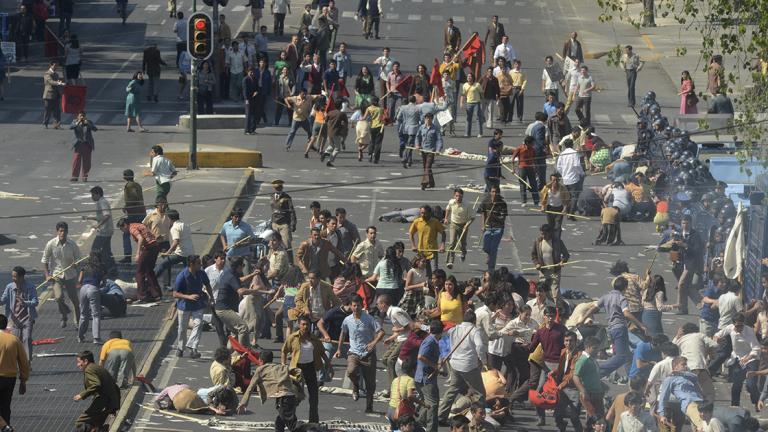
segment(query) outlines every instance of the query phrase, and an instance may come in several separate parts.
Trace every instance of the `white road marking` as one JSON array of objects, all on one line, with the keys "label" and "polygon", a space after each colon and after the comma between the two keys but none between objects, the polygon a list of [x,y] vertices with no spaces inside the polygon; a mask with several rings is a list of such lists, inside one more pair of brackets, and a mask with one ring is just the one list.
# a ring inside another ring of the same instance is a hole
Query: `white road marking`
[{"label": "white road marking", "polygon": [[594,115],[595,121],[603,123],[610,123],[610,116],[605,114],[596,114]]},{"label": "white road marking", "polygon": [[345,11],[342,13],[342,17],[345,18],[354,18],[355,16],[355,12],[353,11]]},{"label": "white road marking", "polygon": [[437,3],[441,4],[444,3],[444,0],[432,0],[432,3]]},{"label": "white road marking", "polygon": [[482,17],[478,16],[474,18],[475,23],[476,22],[484,22],[488,19],[486,17]]},{"label": "white road marking", "polygon": [[411,21],[420,21],[421,19],[421,15],[417,14],[412,14],[408,15],[408,20]]},{"label": "white road marking", "polygon": [[507,17],[500,17],[499,20],[500,23],[504,24],[508,24],[510,23],[510,19]]},{"label": "white road marking", "polygon": [[473,3],[476,4],[482,5],[485,4],[486,0],[473,0]]},{"label": "white road marking", "polygon": [[521,7],[525,6],[525,2],[521,1],[516,1],[515,4],[516,7]]},{"label": "white road marking", "polygon": [[34,111],[31,111],[27,112],[18,119],[19,122],[23,123],[27,123],[35,121],[41,116],[40,112]]},{"label": "white road marking", "polygon": [[[465,17],[463,16],[456,16],[458,17],[453,17],[453,20],[456,22],[465,22]],[[456,3],[456,0],[454,0],[454,3]],[[463,2],[463,0],[462,0],[462,4]]]},{"label": "white road marking", "polygon": [[160,7],[160,5],[156,4],[149,4],[151,5],[147,5],[144,10],[147,11],[153,12],[158,10]]},{"label": "white road marking", "polygon": [[494,3],[495,6],[506,6],[506,0],[495,0]]},{"label": "white road marking", "polygon": [[232,8],[232,12],[241,12],[246,10],[246,7],[242,5],[237,5]]},{"label": "white road marking", "polygon": [[113,73],[107,81],[106,81],[95,95],[95,96],[88,98],[94,100],[99,100],[101,95],[106,89],[111,82],[118,76],[123,74],[123,72],[128,65],[138,56],[138,53],[134,53],[125,61],[117,71]]},{"label": "white road marking", "polygon": [[430,15],[430,20],[433,21],[441,21],[443,20],[443,16],[441,15]]},{"label": "white road marking", "polygon": [[385,16],[386,19],[391,20],[398,20],[399,18],[399,14],[391,13],[387,13]]},{"label": "white road marking", "polygon": [[553,21],[550,19],[542,19],[541,22],[542,25],[550,26],[553,25]]},{"label": "white road marking", "polygon": [[531,24],[532,22],[533,21],[529,18],[519,18],[518,21],[521,24]]},{"label": "white road marking", "polygon": [[630,114],[622,114],[621,116],[624,121],[628,124],[636,124],[637,120],[638,122],[638,117],[634,115]]}]

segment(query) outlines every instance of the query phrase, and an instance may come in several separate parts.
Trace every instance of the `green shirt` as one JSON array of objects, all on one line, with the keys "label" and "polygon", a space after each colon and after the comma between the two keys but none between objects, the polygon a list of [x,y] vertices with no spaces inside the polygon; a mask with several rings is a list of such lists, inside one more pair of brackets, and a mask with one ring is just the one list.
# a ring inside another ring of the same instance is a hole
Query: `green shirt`
[{"label": "green shirt", "polygon": [[288,63],[286,61],[282,60],[279,60],[275,61],[274,66],[275,75],[279,76],[283,68],[289,67]]},{"label": "green shirt", "polygon": [[582,356],[577,360],[574,371],[575,375],[578,377],[588,393],[602,393],[602,388],[599,369],[597,363],[585,353],[582,353]]}]

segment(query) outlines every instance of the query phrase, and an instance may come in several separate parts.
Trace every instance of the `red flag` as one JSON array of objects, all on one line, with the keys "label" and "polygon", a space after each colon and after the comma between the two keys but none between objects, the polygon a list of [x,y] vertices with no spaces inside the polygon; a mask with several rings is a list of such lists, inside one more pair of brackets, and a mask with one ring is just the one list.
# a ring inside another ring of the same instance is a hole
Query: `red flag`
[{"label": "red flag", "polygon": [[409,97],[410,90],[413,84],[413,75],[409,75],[403,79],[396,85],[395,90],[403,97]]},{"label": "red flag", "polygon": [[72,114],[76,114],[80,111],[85,109],[86,102],[87,88],[86,86],[74,85],[65,85],[63,92],[63,96],[61,102],[63,112]]},{"label": "red flag", "polygon": [[340,88],[340,96],[343,97],[350,97],[350,95],[346,87],[345,83],[343,79],[339,79],[338,83]]},{"label": "red flag", "polygon": [[438,96],[444,96],[445,94],[442,84],[442,79],[441,75],[439,71],[439,63],[437,59],[434,59],[432,70],[430,76],[430,85],[434,87],[438,90]]},{"label": "red flag", "polygon": [[482,51],[482,42],[479,37],[475,31],[467,41],[462,49],[463,54],[464,58],[468,58],[472,56],[479,51]]}]

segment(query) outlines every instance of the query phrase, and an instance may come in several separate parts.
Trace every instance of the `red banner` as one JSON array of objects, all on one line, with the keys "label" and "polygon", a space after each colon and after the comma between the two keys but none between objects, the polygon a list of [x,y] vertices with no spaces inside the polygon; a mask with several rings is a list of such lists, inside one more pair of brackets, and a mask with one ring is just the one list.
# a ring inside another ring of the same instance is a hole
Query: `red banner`
[{"label": "red banner", "polygon": [[66,85],[63,90],[62,105],[62,111],[66,113],[76,114],[80,111],[85,110],[86,103],[87,87],[78,85]]}]

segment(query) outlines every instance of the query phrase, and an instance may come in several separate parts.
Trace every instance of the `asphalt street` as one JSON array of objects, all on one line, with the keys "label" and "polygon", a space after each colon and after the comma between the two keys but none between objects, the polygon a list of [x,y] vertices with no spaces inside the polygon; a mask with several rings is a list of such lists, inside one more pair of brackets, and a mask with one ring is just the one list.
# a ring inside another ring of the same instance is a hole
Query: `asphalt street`
[{"label": "asphalt street", "polygon": [[[407,73],[420,63],[430,66],[434,57],[439,58],[445,19],[453,16],[465,39],[475,30],[483,34],[490,15],[499,13],[523,62],[528,81],[524,124],[505,128],[505,144],[517,145],[528,122],[543,104],[539,82],[544,55],[558,53],[569,31],[578,30],[587,52],[599,52],[618,43],[633,43],[644,56],[646,47],[640,35],[631,27],[596,25],[597,8],[592,0],[561,0],[549,2],[529,0],[443,0],[385,1],[381,40],[364,40],[352,14],[355,1],[343,0],[339,41],[348,41],[354,70],[373,61],[387,45]],[[157,41],[166,61],[173,63],[175,43],[163,1],[145,0],[132,5],[127,27],[120,27],[111,2],[79,3],[73,27],[87,46],[83,72],[89,87],[88,112],[103,128],[98,132],[91,181],[102,185],[112,200],[122,191],[121,171],[129,166],[139,173],[151,145],[186,140],[187,133],[174,127],[178,114],[184,112],[188,102],[176,102],[176,72],[164,70],[160,104],[147,104],[145,120],[152,132],[128,135],[122,130],[125,87],[132,73],[140,68],[141,50],[149,40]],[[376,224],[384,245],[406,240],[407,225],[378,222],[378,216],[387,211],[427,204],[445,204],[452,195],[448,186],[482,182],[482,162],[439,158],[436,164],[436,190],[420,191],[418,163],[408,170],[399,165],[393,128],[386,130],[381,165],[358,162],[353,152],[342,153],[331,170],[316,159],[302,159],[298,150],[284,152],[285,127],[260,128],[257,136],[244,138],[241,131],[200,131],[199,142],[227,144],[263,151],[266,166],[255,173],[260,193],[270,193],[269,180],[281,177],[295,200],[302,228],[308,226],[308,202],[319,199],[324,208],[344,207],[360,229]],[[41,129],[42,58],[16,72],[4,102],[0,102],[0,150],[6,156],[0,164],[0,191],[22,194],[24,198],[2,199],[4,215],[32,215],[14,219],[0,219],[0,231],[18,241],[0,249],[5,279],[13,264],[39,268],[39,255],[58,218],[41,215],[52,212],[91,209],[86,185],[68,183],[71,132]],[[658,240],[651,224],[631,223],[621,226],[626,247],[592,246],[600,227],[597,221],[566,222],[563,238],[576,261],[563,272],[562,289],[577,289],[595,298],[608,290],[608,267],[619,258],[629,261],[631,270],[640,273],[650,262],[645,248]],[[606,140],[633,141],[635,115],[626,105],[624,75],[601,60],[588,60],[593,75],[603,90],[594,97],[593,116],[599,134]],[[530,266],[530,248],[544,217],[521,206],[515,182],[505,185],[504,194],[511,211],[497,264],[516,271]],[[208,366],[216,343],[212,333],[206,333],[201,346],[202,360],[166,356],[154,382],[156,386],[185,381],[194,387],[208,386]],[[676,113],[679,100],[674,94],[675,85],[659,64],[648,63],[638,79],[638,95],[653,87],[669,118]],[[383,417],[363,414],[364,402],[355,403],[345,396],[324,394],[321,398],[320,417],[383,423]],[[458,263],[452,272],[459,280],[481,275],[485,257],[478,247],[479,227],[474,225],[468,234],[471,250],[466,263]],[[185,430],[212,430],[186,421],[141,412],[135,420],[136,430],[164,427]],[[446,145],[472,153],[484,154],[487,139],[446,138]],[[271,404],[262,406],[254,399],[249,415],[228,420],[273,421],[275,411]],[[260,195],[248,211],[248,221],[255,223],[268,217],[267,195]],[[241,3],[230,3],[225,11],[234,30],[247,14]],[[186,195],[199,198],[219,196],[223,193],[210,178],[208,187],[190,190]],[[696,322],[697,316],[681,317],[665,314],[663,322],[669,335],[684,321]],[[89,225],[79,220],[79,215],[65,215],[74,236],[86,231]],[[668,261],[661,256],[653,269],[673,281]],[[511,428],[530,428],[534,421],[532,412],[515,413],[522,423]],[[29,398],[15,398],[15,405],[31,411],[40,406]],[[214,206],[196,210],[215,220]],[[607,180],[593,175],[587,185],[603,185]],[[464,115],[459,115],[457,133],[464,132]],[[467,191],[466,202],[474,202],[478,194]],[[306,418],[307,404],[299,406],[300,418]],[[294,16],[287,19],[292,25],[300,8],[294,4]],[[379,387],[387,382],[385,374],[379,373]],[[376,411],[385,411],[385,404],[377,401]],[[120,250],[120,242],[114,238],[112,250]],[[188,12],[191,3],[185,0],[181,8]],[[724,393],[718,390],[718,400],[728,400]],[[524,272],[527,278],[535,278],[534,272]],[[306,235],[306,230],[297,233],[298,240]],[[267,348],[276,349],[276,344],[264,343]],[[280,39],[271,48],[286,43]]]}]

